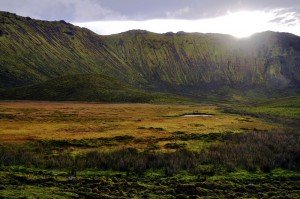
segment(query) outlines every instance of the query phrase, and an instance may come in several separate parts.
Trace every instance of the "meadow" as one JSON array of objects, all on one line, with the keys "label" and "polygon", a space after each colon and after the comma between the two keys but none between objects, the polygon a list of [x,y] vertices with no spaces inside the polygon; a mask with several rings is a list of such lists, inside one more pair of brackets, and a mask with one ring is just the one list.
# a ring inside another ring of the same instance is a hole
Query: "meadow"
[{"label": "meadow", "polygon": [[45,198],[203,198],[229,198],[275,198],[279,197],[296,198],[300,196],[300,163],[299,104],[298,98],[287,98],[278,103],[264,103],[245,105],[196,103],[176,104],[162,104],[62,102],[10,101],[0,101],[0,182],[0,198],[18,198],[22,197]]}]

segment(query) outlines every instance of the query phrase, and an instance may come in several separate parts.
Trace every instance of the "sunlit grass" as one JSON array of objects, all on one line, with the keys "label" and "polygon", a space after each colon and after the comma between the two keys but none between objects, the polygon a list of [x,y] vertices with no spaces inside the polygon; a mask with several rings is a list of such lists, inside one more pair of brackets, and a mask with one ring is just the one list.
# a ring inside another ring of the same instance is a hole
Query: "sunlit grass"
[{"label": "sunlit grass", "polygon": [[[170,136],[175,132],[182,131],[188,134],[191,133],[201,134],[227,132],[225,131],[237,132],[254,129],[267,130],[278,128],[277,124],[270,124],[256,118],[249,118],[245,120],[242,116],[219,112],[218,106],[212,105],[164,105],[142,104],[115,104],[81,103],[62,103],[40,102],[0,102],[1,115],[0,120],[0,140],[3,142],[23,142],[35,140],[75,140],[86,139],[109,138],[126,135],[130,135],[137,139],[142,138],[166,138]],[[212,117],[181,117],[182,114],[199,113],[213,114]],[[127,143],[126,146],[133,146],[139,148],[147,147],[149,143]]]},{"label": "sunlit grass", "polygon": [[278,99],[274,100],[270,100],[266,102],[257,103],[257,104],[250,106],[236,106],[231,108],[236,111],[237,113],[250,114],[263,117],[263,116],[267,117],[278,118],[284,118],[298,120],[300,119],[300,98],[298,97],[289,97],[287,98]]}]

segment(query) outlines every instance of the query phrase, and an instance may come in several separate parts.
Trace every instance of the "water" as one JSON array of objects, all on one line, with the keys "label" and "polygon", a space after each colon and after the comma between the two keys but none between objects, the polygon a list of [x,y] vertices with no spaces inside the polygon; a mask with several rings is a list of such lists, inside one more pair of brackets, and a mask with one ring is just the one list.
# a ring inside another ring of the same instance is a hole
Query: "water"
[{"label": "water", "polygon": [[186,114],[182,115],[182,117],[211,117],[214,115],[206,114]]}]

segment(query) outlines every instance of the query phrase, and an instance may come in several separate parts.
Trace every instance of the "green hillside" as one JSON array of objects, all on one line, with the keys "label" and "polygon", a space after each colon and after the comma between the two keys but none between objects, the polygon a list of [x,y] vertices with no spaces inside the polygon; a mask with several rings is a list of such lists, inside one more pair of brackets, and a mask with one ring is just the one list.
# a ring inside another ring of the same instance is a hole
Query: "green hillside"
[{"label": "green hillside", "polygon": [[134,88],[130,85],[110,77],[101,75],[70,75],[68,76],[60,77],[49,80],[42,83],[33,85],[13,88],[0,92],[0,99],[33,100],[43,100],[74,101],[89,101],[112,102],[183,102],[181,101],[188,102],[190,100],[177,96],[163,93],[153,92],[148,92]]},{"label": "green hillside", "polygon": [[[99,98],[94,86],[93,95],[88,87],[80,88],[86,81],[88,86],[94,81],[94,77],[98,75],[117,81],[121,84],[125,83],[129,87],[134,90],[170,93],[188,96],[198,97],[213,92],[223,92],[224,90],[247,91],[259,90],[263,92],[274,93],[291,90],[298,90],[300,83],[300,37],[291,34],[270,32],[259,33],[247,39],[237,39],[229,35],[215,34],[186,33],[182,32],[176,33],[157,34],[140,30],[135,30],[108,36],[100,36],[87,29],[77,27],[63,21],[48,22],[22,17],[6,12],[0,12],[0,96],[12,99],[18,99],[85,100],[102,99],[106,101],[114,100],[116,97],[107,98]],[[77,93],[71,94],[67,92],[68,88],[77,88],[86,96],[81,96]],[[65,86],[65,93],[61,92],[59,85],[55,83],[59,77],[68,77],[59,79]],[[43,95],[35,94],[37,89],[47,90]],[[108,91],[110,82],[106,79],[106,87]],[[79,77],[81,84],[76,84]]]},{"label": "green hillside", "polygon": [[71,101],[79,100],[80,101],[95,101],[114,102],[118,101],[129,102],[149,102],[159,97],[154,94],[149,94],[130,87],[129,85],[122,83],[117,80],[110,77],[103,76],[99,75],[71,75],[52,79],[39,84],[35,84],[30,86],[26,86],[14,88],[8,90],[1,93],[0,96],[1,99],[15,99],[38,100],[48,100]]},{"label": "green hillside", "polygon": [[173,88],[176,86],[197,90],[205,90],[227,86],[240,89],[261,87],[274,89],[281,89],[286,87],[299,85],[300,38],[294,35],[283,33],[278,33],[268,32],[257,34],[248,39],[237,39],[231,36],[216,34],[198,34],[178,33],[156,34],[144,31],[131,31],[120,34],[106,37],[104,41],[113,49],[115,53],[142,74],[147,81],[157,86],[166,85]]},{"label": "green hillside", "polygon": [[56,77],[75,74],[110,74],[117,78],[130,81],[128,78],[138,77],[133,70],[115,55],[111,51],[103,42],[103,38],[88,30],[76,27],[63,21],[55,22],[48,22],[35,20],[28,18],[21,17],[8,13],[0,12],[0,81],[0,87],[7,87],[22,86],[41,82]]}]

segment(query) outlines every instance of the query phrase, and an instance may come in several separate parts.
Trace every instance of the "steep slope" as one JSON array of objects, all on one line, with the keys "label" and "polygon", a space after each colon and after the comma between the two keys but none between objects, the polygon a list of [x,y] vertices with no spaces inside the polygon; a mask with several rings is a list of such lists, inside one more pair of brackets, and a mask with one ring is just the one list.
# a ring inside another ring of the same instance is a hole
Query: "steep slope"
[{"label": "steep slope", "polygon": [[149,81],[159,86],[164,84],[170,87],[178,86],[191,87],[198,89],[216,88],[226,86],[237,88],[252,88],[263,87],[280,89],[286,87],[299,85],[300,79],[299,73],[300,63],[300,38],[292,34],[268,32],[257,34],[247,39],[237,39],[231,36],[216,34],[205,34],[169,33],[161,35],[142,31],[130,31],[119,35],[107,36],[104,41],[109,46],[129,65],[134,67],[138,71]]},{"label": "steep slope", "polygon": [[0,87],[10,87],[26,85],[39,82],[64,75],[77,74],[100,74],[113,75],[114,77],[126,80],[131,77],[137,77],[139,76],[130,74],[135,72],[127,65],[110,51],[103,43],[103,38],[88,30],[76,27],[63,21],[57,22],[47,22],[21,17],[8,13],[0,12]]},{"label": "steep slope", "polygon": [[[199,96],[203,94],[220,90],[233,89],[238,91],[257,90],[264,92],[280,92],[284,90],[299,90],[300,80],[300,37],[286,33],[263,32],[246,39],[237,39],[229,35],[215,34],[186,33],[182,32],[176,33],[157,34],[145,31],[135,30],[108,36],[100,36],[86,29],[77,27],[63,21],[50,22],[31,19],[0,11],[0,97],[23,99],[21,96],[32,99],[40,99],[42,95],[35,95],[34,90],[47,93],[43,99],[64,100],[70,99],[61,96],[69,96],[67,87],[87,89],[80,94],[90,97],[80,97],[78,91],[71,99],[86,100],[97,99],[86,93],[93,92],[86,87],[82,87],[85,81],[91,86],[94,80],[93,75],[99,75],[117,82],[121,85],[126,84],[128,88],[141,92],[145,90],[154,92],[159,91],[178,94]],[[57,80],[66,85],[63,89],[57,85]],[[101,92],[105,91],[104,87],[95,86]],[[79,77],[81,85],[76,84]],[[82,79],[79,75],[85,75]],[[18,92],[24,94],[18,96]],[[96,88],[92,91],[97,93]],[[62,89],[65,93],[61,93]]]}]

